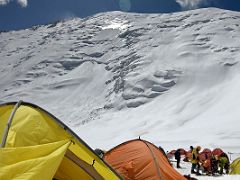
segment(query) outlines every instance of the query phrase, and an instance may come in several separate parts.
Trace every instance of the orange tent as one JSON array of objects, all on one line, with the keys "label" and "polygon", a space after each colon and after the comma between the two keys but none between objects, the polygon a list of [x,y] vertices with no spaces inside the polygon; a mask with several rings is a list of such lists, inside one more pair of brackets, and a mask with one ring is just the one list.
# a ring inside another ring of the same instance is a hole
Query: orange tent
[{"label": "orange tent", "polygon": [[170,158],[172,158],[174,155],[176,151],[177,150],[171,150],[168,154],[167,152],[167,157]]},{"label": "orange tent", "polygon": [[207,148],[206,148],[201,152],[204,153],[208,153],[206,154],[211,153],[213,152],[209,149]]},{"label": "orange tent", "polygon": [[212,153],[214,155],[220,156],[223,152],[223,150],[219,148],[217,148],[213,150]]},{"label": "orange tent", "polygon": [[123,176],[125,180],[135,179],[136,180],[154,179],[167,180],[184,180],[186,179],[173,168],[169,162],[164,152],[160,150],[153,144],[144,140],[137,139],[135,140],[128,141],[119,145],[107,152],[104,156],[104,160],[108,163],[118,172]]},{"label": "orange tent", "polygon": [[188,151],[187,151],[185,156],[188,160],[189,161],[191,159],[192,155],[192,151],[190,150]]},{"label": "orange tent", "polygon": [[205,161],[206,160],[211,158],[212,154],[211,150],[206,148],[198,155],[200,156],[198,156],[201,162]]},{"label": "orange tent", "polygon": [[[167,153],[167,157],[172,158],[174,155],[176,151],[177,150],[171,150],[171,151]],[[186,155],[187,151],[182,148],[178,148],[180,149],[180,154],[182,155]]]}]

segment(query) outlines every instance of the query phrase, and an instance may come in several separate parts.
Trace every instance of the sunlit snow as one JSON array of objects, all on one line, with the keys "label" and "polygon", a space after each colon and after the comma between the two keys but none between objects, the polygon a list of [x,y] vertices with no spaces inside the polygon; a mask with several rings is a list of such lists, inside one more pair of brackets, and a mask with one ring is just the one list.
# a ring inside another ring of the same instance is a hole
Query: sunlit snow
[{"label": "sunlit snow", "polygon": [[121,20],[117,18],[113,19],[115,20],[109,21],[105,21],[106,25],[107,26],[102,27],[103,31],[105,29],[117,29],[124,30],[128,28],[130,26],[127,21]]}]

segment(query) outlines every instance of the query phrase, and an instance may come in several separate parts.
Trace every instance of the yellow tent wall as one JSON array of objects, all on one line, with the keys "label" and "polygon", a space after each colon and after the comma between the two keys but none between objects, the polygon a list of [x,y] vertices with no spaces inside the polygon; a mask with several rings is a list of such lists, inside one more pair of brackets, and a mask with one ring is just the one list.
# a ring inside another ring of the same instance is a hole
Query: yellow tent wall
[{"label": "yellow tent wall", "polygon": [[62,141],[54,143],[50,143],[42,145],[13,148],[0,148],[0,175],[1,179],[7,180],[14,179],[33,179],[37,180],[44,179],[51,179],[54,175],[58,168],[60,164],[65,152],[69,145],[69,141]]},{"label": "yellow tent wall", "polygon": [[[38,106],[28,103],[23,102],[18,108],[13,117],[11,125],[9,129],[4,147],[0,149],[0,179],[51,179],[54,177],[58,179],[120,179],[113,169],[100,159],[88,145],[77,136],[65,125],[55,117]],[[7,123],[16,103],[9,103],[7,104],[0,105],[0,142],[3,138]]]},{"label": "yellow tent wall", "polygon": [[230,174],[239,174],[240,176],[240,157],[236,159],[235,159],[230,166],[231,172],[230,170]]}]

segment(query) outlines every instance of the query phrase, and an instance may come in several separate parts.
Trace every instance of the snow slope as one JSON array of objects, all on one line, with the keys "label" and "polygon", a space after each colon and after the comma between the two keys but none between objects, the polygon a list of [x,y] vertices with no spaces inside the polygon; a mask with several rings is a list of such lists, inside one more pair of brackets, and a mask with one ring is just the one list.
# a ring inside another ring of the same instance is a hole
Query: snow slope
[{"label": "snow slope", "polygon": [[240,13],[211,8],[169,14],[139,14],[116,12],[98,14],[92,17],[81,19],[76,18],[70,20],[19,31],[12,31],[0,34],[0,102],[22,100],[34,103],[48,110],[67,124],[83,139],[93,148],[99,147],[104,149],[108,149],[124,141],[139,137],[148,140],[169,150],[181,147],[187,149],[191,145],[199,145],[210,148],[222,147],[226,152],[240,153],[240,110],[240,99],[238,98],[240,90]]}]

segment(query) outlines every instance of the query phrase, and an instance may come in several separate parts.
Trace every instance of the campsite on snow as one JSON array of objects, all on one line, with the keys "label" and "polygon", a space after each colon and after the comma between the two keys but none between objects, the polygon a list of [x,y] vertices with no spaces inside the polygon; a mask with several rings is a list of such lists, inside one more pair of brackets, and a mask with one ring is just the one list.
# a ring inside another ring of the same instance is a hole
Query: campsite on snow
[{"label": "campsite on snow", "polygon": [[[190,175],[198,179],[240,179],[240,175],[198,176],[191,174],[191,163],[182,161],[185,156],[182,156],[179,169],[175,167],[176,163],[174,157],[170,158],[173,168],[168,163],[167,159],[157,150],[160,145],[165,152],[182,148],[188,151],[190,146],[196,147],[201,146],[201,151],[207,148],[211,151],[217,148],[221,149],[230,157],[230,163],[240,157],[240,100],[239,96],[240,86],[240,13],[214,8],[206,8],[169,14],[148,14],[115,12],[101,13],[84,19],[76,18],[51,24],[35,26],[29,29],[5,32],[0,32],[0,105],[0,130],[0,139],[2,144],[0,154],[0,167],[9,173],[9,169],[2,165],[14,163],[11,158],[27,151],[39,152],[35,145],[41,145],[42,152],[58,152],[56,156],[56,164],[49,169],[48,177],[57,172],[58,177],[64,177],[61,168],[68,167],[79,168],[82,162],[87,169],[83,177],[97,179],[118,179],[124,172],[117,170],[101,160],[92,150],[97,148],[107,151],[127,141],[126,145],[132,148],[128,141],[139,138],[146,141],[152,152],[160,161],[160,171],[166,179],[171,179],[169,174],[180,175]],[[5,143],[2,142],[6,125],[16,104],[4,105],[9,102],[17,102],[23,99],[23,105],[17,110],[7,138]],[[131,163],[127,163],[126,167],[129,173],[133,168]],[[52,162],[53,156],[45,157],[47,163]],[[16,119],[25,119],[25,124],[14,121]],[[30,157],[37,159],[44,156],[39,155]],[[69,159],[79,166],[70,165]],[[38,118],[44,121],[29,122]],[[239,175],[240,167],[236,166],[236,170]],[[13,148],[17,153],[9,154]],[[47,124],[49,131],[43,131]],[[1,177],[11,179],[10,175]],[[140,148],[142,142],[136,142]],[[77,153],[79,149],[84,155]],[[27,160],[19,158],[19,162]],[[4,172],[0,170],[0,177]],[[19,141],[18,136],[24,139]],[[5,158],[4,164],[1,158]],[[60,120],[55,121],[55,117]]]}]

